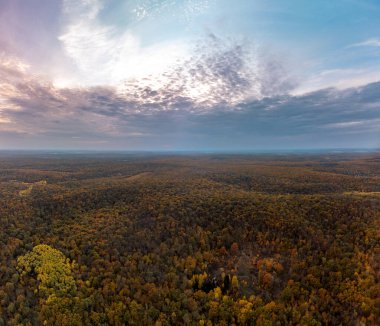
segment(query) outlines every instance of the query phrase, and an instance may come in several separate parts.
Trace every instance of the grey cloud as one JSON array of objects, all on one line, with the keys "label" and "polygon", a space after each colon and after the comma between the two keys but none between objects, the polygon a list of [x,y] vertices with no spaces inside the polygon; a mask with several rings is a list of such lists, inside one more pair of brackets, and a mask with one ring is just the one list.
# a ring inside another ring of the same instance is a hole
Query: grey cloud
[{"label": "grey cloud", "polygon": [[[281,75],[282,68],[274,62],[267,68],[261,68],[268,73],[258,73],[255,80],[247,69],[246,50],[239,45],[226,46],[212,35],[213,51],[201,51],[184,65],[167,73],[165,87],[156,89],[137,81],[126,85],[123,93],[111,87],[68,88],[61,89],[29,75],[17,65],[0,64],[0,100],[0,146],[29,147],[27,146],[78,148],[135,149],[237,149],[336,147],[369,147],[380,146],[380,83],[374,83],[362,87],[343,90],[326,89],[299,96],[292,96],[286,93],[290,86],[286,75],[272,94],[269,85],[277,74]],[[204,102],[195,99],[187,93],[187,87],[203,83],[212,85],[211,94]],[[253,83],[262,96],[245,97]],[[239,101],[232,102],[228,99],[237,94]],[[256,81],[264,78],[268,78],[265,83]]]},{"label": "grey cloud", "polygon": [[[237,149],[311,147],[339,147],[378,146],[380,138],[380,112],[378,108],[366,104],[380,102],[380,82],[356,89],[341,91],[331,89],[320,91],[297,97],[287,96],[280,96],[253,101],[228,110],[217,108],[206,112],[176,111],[159,111],[141,112],[127,111],[128,102],[118,97],[116,93],[109,89],[66,90],[66,102],[64,106],[69,113],[60,117],[56,112],[62,109],[61,103],[55,101],[47,102],[38,102],[46,105],[35,114],[32,107],[37,107],[36,103],[19,110],[6,112],[7,118],[25,129],[32,129],[35,125],[47,136],[61,140],[65,137],[74,136],[87,140],[102,139],[117,147],[159,149],[168,145],[173,148],[192,149]],[[67,140],[69,144],[81,142]],[[40,94],[40,92],[33,92],[29,94]],[[28,98],[32,104],[34,98]],[[132,137],[134,142],[128,142]]]}]

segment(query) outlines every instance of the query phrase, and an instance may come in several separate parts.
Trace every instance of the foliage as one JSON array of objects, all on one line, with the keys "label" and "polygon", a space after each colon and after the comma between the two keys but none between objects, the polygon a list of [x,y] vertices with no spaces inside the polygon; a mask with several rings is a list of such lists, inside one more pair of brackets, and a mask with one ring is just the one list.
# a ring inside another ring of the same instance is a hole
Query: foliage
[{"label": "foliage", "polygon": [[[349,324],[379,325],[379,252],[380,200],[373,194],[380,191],[380,159],[378,155],[292,156],[201,156],[181,157],[125,155],[121,154],[99,157],[62,155],[48,157],[21,156],[1,156],[0,161],[0,226],[0,325],[159,325],[186,324],[197,325]],[[26,184],[34,184],[27,196],[19,196]]]},{"label": "foliage", "polygon": [[47,245],[36,245],[31,252],[17,258],[19,269],[22,274],[27,273],[36,273],[39,284],[39,290],[42,296],[46,296],[49,297],[53,295],[56,296],[74,295],[76,291],[76,287],[74,279],[71,274],[71,264],[59,250],[54,249]]}]

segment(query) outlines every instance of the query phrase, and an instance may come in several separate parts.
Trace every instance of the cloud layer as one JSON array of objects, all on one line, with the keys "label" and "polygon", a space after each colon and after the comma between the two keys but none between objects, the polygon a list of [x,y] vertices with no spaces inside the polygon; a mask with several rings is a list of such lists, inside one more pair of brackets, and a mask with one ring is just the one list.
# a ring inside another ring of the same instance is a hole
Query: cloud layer
[{"label": "cloud layer", "polygon": [[[51,148],[58,145],[64,148],[131,149],[186,149],[199,150],[216,149],[225,150],[274,148],[304,148],[337,147],[376,147],[380,143],[380,82],[345,90],[327,89],[298,96],[291,96],[286,93],[293,83],[285,79],[275,80],[276,73],[283,71],[276,62],[268,63],[269,69],[256,73],[254,79],[245,69],[244,49],[237,45],[227,47],[216,44],[211,52],[200,52],[183,66],[168,72],[163,86],[153,89],[138,82],[124,85],[121,90],[116,87],[57,88],[50,83],[28,73],[28,67],[21,62],[3,56],[0,65],[0,145],[6,148],[8,144],[20,148],[39,147]],[[213,86],[202,94],[203,88],[192,94],[192,88],[203,84]],[[274,87],[269,87],[270,92],[266,90],[266,82],[270,83],[271,78]]]},{"label": "cloud layer", "polygon": [[[0,1],[0,148],[85,148],[108,149],[180,149],[209,150],[339,147],[379,147],[380,101],[379,66],[379,37],[363,32],[337,46],[338,38],[332,38],[334,45],[325,58],[299,60],[291,65],[292,58],[303,58],[306,45],[318,43],[313,50],[324,46],[308,36],[319,36],[308,30],[296,8],[291,20],[306,28],[305,33],[289,23],[289,10],[270,11],[264,4],[252,5],[251,1],[241,1],[233,11],[229,2],[209,0],[161,1],[39,0],[32,4],[20,0]],[[252,27],[270,31],[273,24],[272,32],[288,28],[284,55],[277,48],[256,40]],[[301,42],[295,46],[290,44],[298,35]],[[258,19],[251,19],[251,13]]]}]

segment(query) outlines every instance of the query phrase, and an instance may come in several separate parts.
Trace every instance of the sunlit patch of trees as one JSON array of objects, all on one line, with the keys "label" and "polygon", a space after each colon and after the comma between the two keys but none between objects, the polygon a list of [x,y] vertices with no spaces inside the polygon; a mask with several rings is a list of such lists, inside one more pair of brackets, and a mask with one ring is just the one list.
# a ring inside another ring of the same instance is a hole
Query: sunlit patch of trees
[{"label": "sunlit patch of trees", "polygon": [[[307,325],[379,325],[380,290],[379,279],[380,199],[372,194],[380,191],[380,160],[375,156],[332,156],[290,157],[248,156],[144,157],[121,154],[107,157],[67,156],[54,158],[31,157],[1,157],[0,165],[0,325],[274,325],[298,324]],[[26,196],[19,196],[26,183],[35,185]]]}]

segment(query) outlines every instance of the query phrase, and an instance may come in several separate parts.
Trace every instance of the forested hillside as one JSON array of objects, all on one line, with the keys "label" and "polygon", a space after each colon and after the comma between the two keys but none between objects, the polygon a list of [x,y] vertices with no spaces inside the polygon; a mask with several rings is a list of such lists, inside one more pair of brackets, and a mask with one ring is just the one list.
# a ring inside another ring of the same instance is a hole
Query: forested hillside
[{"label": "forested hillside", "polygon": [[380,225],[380,155],[375,154],[271,155],[229,155],[163,156],[128,154],[23,154],[1,153],[0,161],[0,325],[297,325],[379,325],[380,285],[379,247]]}]

